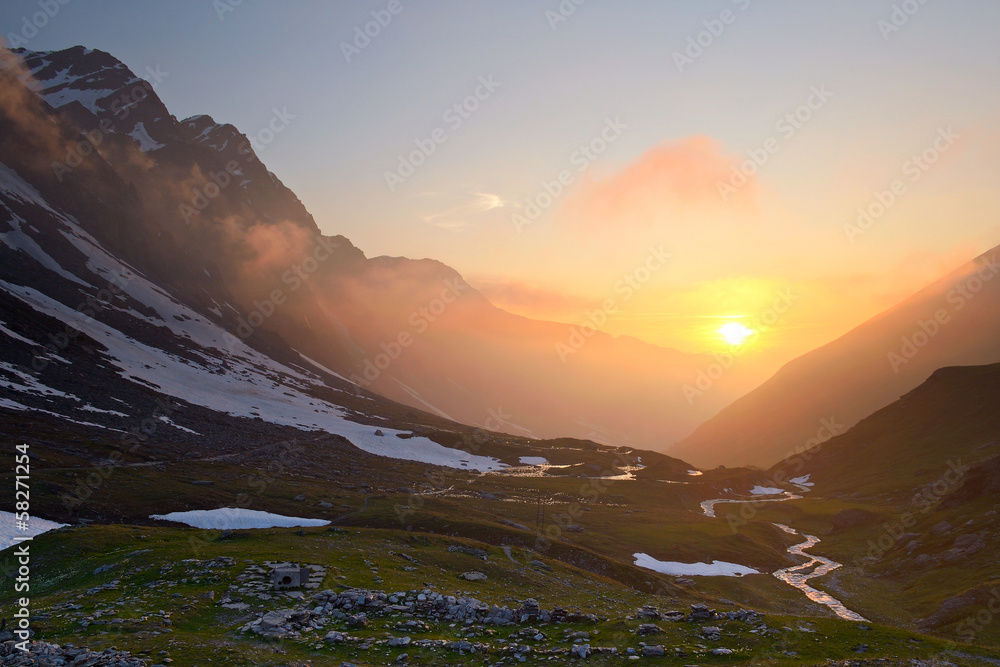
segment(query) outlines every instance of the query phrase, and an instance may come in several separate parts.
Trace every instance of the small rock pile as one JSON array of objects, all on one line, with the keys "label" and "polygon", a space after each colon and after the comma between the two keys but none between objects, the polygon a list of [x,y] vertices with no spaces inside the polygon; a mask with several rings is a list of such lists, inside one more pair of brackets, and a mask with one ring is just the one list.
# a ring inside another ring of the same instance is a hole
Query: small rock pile
[{"label": "small rock pile", "polygon": [[362,628],[366,626],[368,614],[377,613],[402,613],[422,616],[432,621],[455,623],[507,626],[532,622],[586,622],[595,624],[600,620],[596,615],[569,613],[558,607],[550,611],[541,609],[537,601],[530,598],[523,601],[519,607],[512,609],[506,606],[488,605],[472,597],[445,595],[427,589],[393,593],[363,589],[350,589],[339,593],[332,590],[324,590],[313,595],[300,607],[269,611],[240,629],[244,632],[251,632],[274,638],[297,637],[309,628],[318,630],[335,621],[345,621],[349,627]]}]

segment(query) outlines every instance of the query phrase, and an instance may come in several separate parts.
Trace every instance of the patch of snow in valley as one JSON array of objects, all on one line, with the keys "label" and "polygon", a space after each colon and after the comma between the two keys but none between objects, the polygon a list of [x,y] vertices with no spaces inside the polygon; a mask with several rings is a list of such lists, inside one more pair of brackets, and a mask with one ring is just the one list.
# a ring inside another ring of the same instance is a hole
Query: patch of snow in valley
[{"label": "patch of snow in valley", "polygon": [[549,464],[548,460],[544,457],[528,456],[523,456],[519,458],[519,462],[523,465],[530,465],[534,466],[545,465]]},{"label": "patch of snow in valley", "polygon": [[783,493],[783,489],[778,488],[774,487],[767,487],[759,485],[755,485],[750,491],[751,494],[756,495],[779,495]]},{"label": "patch of snow in valley", "polygon": [[790,483],[795,484],[801,486],[814,486],[814,483],[809,481],[811,474],[806,475],[790,479]]},{"label": "patch of snow in valley", "polygon": [[634,553],[633,557],[637,566],[664,574],[675,576],[721,576],[738,577],[751,574],[761,574],[758,570],[745,566],[728,562],[715,560],[710,563],[686,563],[670,561],[660,561],[644,553]]},{"label": "patch of snow in valley", "polygon": [[66,525],[43,519],[32,515],[28,521],[29,530],[19,530],[16,526],[16,514],[5,511],[0,511],[0,550],[8,549],[19,543],[14,539],[18,537],[36,536],[54,529],[60,528]]},{"label": "patch of snow in valley", "polygon": [[222,530],[258,529],[277,527],[313,527],[329,525],[329,520],[301,518],[279,515],[264,511],[227,507],[210,510],[195,510],[169,513],[164,515],[149,515],[151,519],[179,522],[196,528]]}]

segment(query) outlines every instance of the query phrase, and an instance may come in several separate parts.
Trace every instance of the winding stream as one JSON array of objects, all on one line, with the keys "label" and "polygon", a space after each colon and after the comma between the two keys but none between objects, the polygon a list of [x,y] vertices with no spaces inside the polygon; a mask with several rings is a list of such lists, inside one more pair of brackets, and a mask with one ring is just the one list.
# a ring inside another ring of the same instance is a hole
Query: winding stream
[{"label": "winding stream", "polygon": [[[774,525],[787,533],[804,537],[805,541],[791,546],[786,550],[790,554],[808,559],[806,563],[781,569],[773,573],[773,576],[802,591],[810,600],[828,607],[840,618],[853,621],[868,621],[864,617],[847,608],[838,600],[827,593],[809,586],[807,582],[811,579],[824,575],[842,566],[842,564],[827,558],[806,553],[805,551],[817,545],[821,541],[817,536],[803,535],[794,529],[784,524],[774,523]],[[778,502],[799,499],[803,496],[785,490],[780,498],[732,499],[723,498],[707,500],[701,503],[701,508],[706,517],[715,517],[715,505],[721,503],[747,503]],[[795,484],[802,492],[809,492],[808,486]]]},{"label": "winding stream", "polygon": [[805,583],[810,579],[824,575],[842,566],[837,562],[824,557],[805,553],[806,550],[821,542],[817,536],[805,535],[786,525],[774,522],[774,525],[787,533],[804,537],[805,541],[787,548],[788,553],[809,559],[806,563],[781,569],[773,573],[775,577],[804,592],[807,597],[815,602],[827,606],[841,618],[854,621],[868,621],[864,617],[848,609],[838,600],[823,591],[814,588]]},{"label": "winding stream", "polygon": [[803,497],[788,491],[783,491],[783,497],[777,498],[759,498],[746,500],[721,498],[717,499],[706,500],[701,503],[701,508],[706,517],[715,517],[715,505],[721,503],[748,503],[779,502],[798,499]]}]

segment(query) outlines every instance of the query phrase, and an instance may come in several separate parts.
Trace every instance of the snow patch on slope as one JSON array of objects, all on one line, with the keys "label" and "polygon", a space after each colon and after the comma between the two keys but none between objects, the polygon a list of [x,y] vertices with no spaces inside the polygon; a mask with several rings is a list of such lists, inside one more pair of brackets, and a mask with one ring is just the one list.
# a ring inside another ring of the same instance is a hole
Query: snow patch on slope
[{"label": "snow patch on slope", "polygon": [[533,466],[548,465],[549,463],[547,459],[543,457],[531,456],[521,456],[518,461],[523,465],[531,465]]},{"label": "snow patch on slope", "polygon": [[[186,344],[184,357],[147,344],[63,304],[30,287],[0,281],[0,286],[35,310],[55,318],[92,338],[106,349],[110,361],[122,377],[187,402],[237,417],[257,418],[270,423],[342,435],[360,449],[376,455],[470,470],[495,471],[506,467],[495,458],[475,455],[440,445],[425,437],[408,437],[408,432],[382,428],[385,437],[375,436],[374,428],[348,420],[340,407],[310,396],[309,389],[327,386],[322,378],[303,369],[299,372],[255,350],[178,300],[109,253],[71,217],[51,208],[38,192],[9,168],[0,169],[3,187],[24,201],[34,203],[51,212],[65,227],[58,231],[86,258],[87,269],[118,287],[127,296],[157,313],[156,325],[165,327]],[[118,311],[148,322],[153,319],[120,306]]]},{"label": "snow patch on slope", "polygon": [[78,102],[92,113],[96,115],[102,112],[97,102],[113,94],[116,90],[108,89],[83,90],[67,87],[49,92],[47,89],[42,95],[46,102],[56,109],[74,102]]},{"label": "snow patch on slope", "polygon": [[767,487],[759,485],[755,485],[750,491],[751,494],[756,495],[778,495],[783,493],[783,489],[778,488],[774,487]]},{"label": "snow patch on slope", "polygon": [[61,524],[34,516],[30,517],[27,530],[17,530],[15,513],[0,510],[0,550],[4,550],[19,544],[14,538],[21,537],[33,537],[58,528],[63,527],[67,524]]},{"label": "snow patch on slope", "polygon": [[150,519],[176,521],[196,528],[222,530],[257,529],[277,527],[312,527],[328,525],[331,521],[284,516],[263,511],[229,507],[210,510],[196,510],[170,513],[163,515],[150,515]]},{"label": "snow patch on slope", "polygon": [[34,346],[39,344],[22,336],[11,330],[5,326],[5,323],[0,323],[0,332],[13,339]]},{"label": "snow patch on slope", "polygon": [[715,560],[710,563],[686,563],[671,561],[660,561],[644,553],[634,553],[635,565],[664,574],[675,576],[722,576],[737,577],[750,574],[761,574],[758,570],[745,566],[728,562]]},{"label": "snow patch on slope", "polygon": [[161,144],[152,139],[144,127],[143,122],[136,122],[134,129],[128,135],[139,143],[141,152],[147,152],[165,147]]}]

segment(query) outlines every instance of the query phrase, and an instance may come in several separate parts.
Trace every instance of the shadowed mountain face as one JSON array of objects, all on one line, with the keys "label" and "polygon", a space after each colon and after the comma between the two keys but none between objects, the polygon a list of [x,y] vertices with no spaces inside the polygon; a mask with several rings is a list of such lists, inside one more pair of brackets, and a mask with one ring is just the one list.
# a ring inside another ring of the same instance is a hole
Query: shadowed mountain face
[{"label": "shadowed mountain face", "polygon": [[784,366],[770,380],[718,413],[670,452],[702,466],[752,464],[768,466],[809,445],[810,441],[827,439],[911,390],[942,366],[988,364],[1000,359],[1000,249],[997,247],[834,341],[800,357]]},{"label": "shadowed mountain face", "polygon": [[[115,259],[223,331],[231,351],[243,345],[300,360],[303,354],[327,375],[332,373],[393,400],[460,422],[536,437],[570,436],[663,450],[733,398],[738,371],[719,381],[711,398],[691,408],[680,388],[713,360],[603,334],[582,335],[577,327],[525,319],[497,309],[450,268],[436,261],[386,257],[368,258],[343,236],[324,236],[302,203],[257,157],[254,139],[205,115],[177,121],[155,95],[156,76],[145,82],[107,53],[76,47],[58,52],[16,52],[5,60],[0,159],[4,166],[4,275],[10,296],[20,286],[58,291],[74,284],[69,274],[96,290],[102,288],[77,272],[86,261],[66,240],[78,234],[40,210],[54,209]],[[291,122],[284,111],[276,108],[272,125]],[[62,295],[62,301],[71,305],[76,296]],[[15,195],[28,186],[33,194]]]},{"label": "shadowed mountain face", "polygon": [[943,507],[974,501],[989,495],[998,482],[989,476],[997,467],[996,458],[1000,453],[1000,409],[1000,363],[983,366],[948,367],[937,370],[923,383],[886,407],[863,419],[850,430],[803,454],[801,469],[792,470],[785,464],[776,465],[772,471],[809,472],[817,494],[860,499],[874,503],[889,500],[907,502],[918,496],[923,487],[932,487],[943,476],[952,479],[935,495],[946,500]]},{"label": "shadowed mountain face", "polygon": [[957,635],[962,641],[996,635],[997,628],[982,622],[981,610],[986,609],[998,590],[996,555],[1000,539],[995,527],[1000,481],[1000,364],[940,368],[919,386],[836,437],[773,467],[765,476],[776,481],[807,473],[813,489],[795,520],[802,523],[804,515],[822,538],[824,549],[846,565],[838,583],[843,589],[865,591],[863,613],[872,620]]}]

